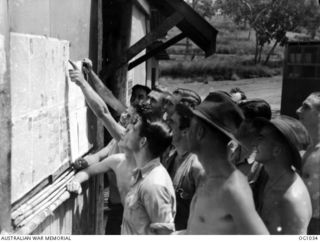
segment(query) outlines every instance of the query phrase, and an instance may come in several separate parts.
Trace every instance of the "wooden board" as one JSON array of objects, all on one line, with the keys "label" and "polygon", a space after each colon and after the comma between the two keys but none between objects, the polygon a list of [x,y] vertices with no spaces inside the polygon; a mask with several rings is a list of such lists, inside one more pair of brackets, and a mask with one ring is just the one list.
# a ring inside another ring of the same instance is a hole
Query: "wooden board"
[{"label": "wooden board", "polygon": [[66,64],[69,58],[69,42],[40,36],[11,33],[11,64],[11,78],[12,130],[12,194],[11,198],[12,202],[20,198],[46,177],[52,174],[64,164],[74,160],[88,151],[91,147],[87,133],[88,129],[87,120],[87,109],[81,89],[69,80]]}]

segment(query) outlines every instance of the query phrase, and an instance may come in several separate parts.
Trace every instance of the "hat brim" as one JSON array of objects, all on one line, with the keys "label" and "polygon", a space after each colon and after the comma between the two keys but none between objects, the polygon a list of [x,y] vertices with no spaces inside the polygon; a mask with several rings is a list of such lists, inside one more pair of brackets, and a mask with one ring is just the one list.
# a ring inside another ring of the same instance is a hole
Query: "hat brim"
[{"label": "hat brim", "polygon": [[196,109],[194,110],[192,110],[193,115],[197,116],[199,118],[204,120],[209,124],[223,133],[231,139],[235,141],[240,145],[246,149],[247,149],[246,146],[244,146],[242,142],[241,142],[230,132],[224,129],[217,124],[211,120],[204,114],[200,111]]},{"label": "hat brim", "polygon": [[254,119],[254,125],[261,126],[261,127],[269,125],[273,127],[278,131],[279,131],[283,138],[285,139],[291,150],[292,151],[293,159],[291,163],[296,169],[301,170],[302,166],[302,159],[299,151],[296,146],[297,145],[294,145],[288,137],[287,138],[286,132],[283,127],[280,126],[265,118],[259,117]]}]

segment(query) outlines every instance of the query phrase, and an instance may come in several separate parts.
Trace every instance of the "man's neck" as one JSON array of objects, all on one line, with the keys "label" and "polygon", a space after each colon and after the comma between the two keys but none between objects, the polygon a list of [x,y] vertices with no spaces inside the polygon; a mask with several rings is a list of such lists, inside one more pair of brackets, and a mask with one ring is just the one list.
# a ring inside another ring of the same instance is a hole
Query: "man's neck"
[{"label": "man's neck", "polygon": [[207,153],[203,153],[198,155],[199,160],[202,164],[206,172],[206,176],[209,177],[228,177],[233,170],[234,170],[234,166],[229,162],[227,156],[227,152],[223,152],[215,150],[209,151],[209,149]]},{"label": "man's neck", "polygon": [[145,166],[148,162],[154,159],[155,158],[151,156],[150,153],[146,152],[145,150],[141,150],[141,151],[136,152],[135,151],[134,156],[136,163],[137,168],[141,168]]},{"label": "man's neck", "polygon": [[275,159],[264,165],[264,168],[268,175],[270,183],[271,182],[275,180],[276,180],[285,173],[291,173],[292,171],[292,170],[289,164],[289,160],[287,159],[286,161],[278,159]]},{"label": "man's neck", "polygon": [[319,130],[318,125],[314,125],[316,126],[308,127],[307,128],[307,129],[312,141],[312,147],[314,147],[320,143],[320,128]]},{"label": "man's neck", "polygon": [[178,157],[182,157],[183,156],[187,153],[189,153],[187,147],[184,145],[176,145],[175,147],[177,151]]}]

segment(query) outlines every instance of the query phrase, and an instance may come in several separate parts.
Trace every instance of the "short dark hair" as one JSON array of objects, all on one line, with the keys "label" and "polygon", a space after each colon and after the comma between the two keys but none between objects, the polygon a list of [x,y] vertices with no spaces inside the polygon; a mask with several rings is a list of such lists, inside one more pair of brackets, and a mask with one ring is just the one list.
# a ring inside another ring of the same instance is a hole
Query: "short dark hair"
[{"label": "short dark hair", "polygon": [[262,99],[252,99],[248,100],[245,100],[241,102],[238,104],[239,106],[242,110],[246,119],[253,119],[259,117],[265,118],[269,120],[271,119],[272,114],[270,105],[264,100]]},{"label": "short dark hair", "polygon": [[188,89],[182,88],[178,88],[172,93],[181,96],[181,98],[180,102],[186,103],[192,107],[194,107],[200,104],[201,102],[201,98],[195,91]]},{"label": "short dark hair", "polygon": [[150,93],[151,89],[148,87],[143,85],[137,84],[132,87],[132,92],[133,92],[138,89],[142,89],[145,90],[147,95]]},{"label": "short dark hair", "polygon": [[145,105],[138,105],[137,109],[137,113],[141,119],[140,136],[147,138],[149,150],[151,154],[155,157],[159,156],[168,148],[172,141],[172,134],[169,127],[163,120],[153,113],[150,105],[143,104]]},{"label": "short dark hair", "polygon": [[243,92],[240,88],[236,87],[234,88],[233,88],[230,90],[230,94],[236,93],[240,93],[241,97],[241,100],[243,100],[247,99],[246,94],[245,96],[244,90]]},{"label": "short dark hair", "polygon": [[179,115],[180,126],[179,127],[180,130],[183,130],[190,127],[191,120],[193,116],[193,114],[189,107],[187,105],[180,103],[178,103],[175,108],[176,113]]}]

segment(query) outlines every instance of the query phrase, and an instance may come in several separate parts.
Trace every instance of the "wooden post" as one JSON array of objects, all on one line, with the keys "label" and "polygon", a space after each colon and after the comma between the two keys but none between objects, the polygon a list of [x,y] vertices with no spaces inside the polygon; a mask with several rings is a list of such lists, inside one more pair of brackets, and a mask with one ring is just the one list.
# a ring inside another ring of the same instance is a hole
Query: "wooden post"
[{"label": "wooden post", "polygon": [[10,91],[10,84],[9,65],[10,61],[9,56],[9,32],[8,9],[7,0],[0,0],[0,168],[1,166],[0,173],[0,233],[11,232],[11,221],[10,217],[11,203],[11,135],[11,114]]},{"label": "wooden post", "polygon": [[126,103],[126,92],[127,70],[127,64],[118,69],[115,67],[119,66],[111,63],[116,63],[124,57],[130,45],[130,41],[132,20],[132,12],[133,4],[132,0],[118,0],[116,1],[103,1],[103,49],[103,59],[106,61],[103,66],[102,75],[103,76],[102,80],[122,103]]},{"label": "wooden post", "polygon": [[[93,66],[97,69],[94,70],[97,72],[101,71],[102,55],[103,29],[102,31],[102,0],[94,0],[91,4],[91,9],[90,44],[90,48],[89,52],[90,58],[93,62]],[[104,203],[103,190],[104,186],[103,175],[98,175],[100,176],[95,177],[90,185],[90,189],[92,189],[95,193],[94,197],[90,199],[92,206],[93,204],[92,214],[94,218],[94,233],[102,235],[104,234],[104,228],[103,207]],[[103,133],[104,128],[102,123],[97,119],[97,123],[95,139],[95,145],[98,150],[104,146],[104,137]]]}]

